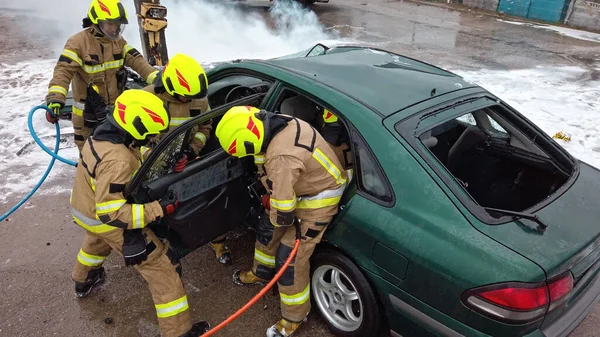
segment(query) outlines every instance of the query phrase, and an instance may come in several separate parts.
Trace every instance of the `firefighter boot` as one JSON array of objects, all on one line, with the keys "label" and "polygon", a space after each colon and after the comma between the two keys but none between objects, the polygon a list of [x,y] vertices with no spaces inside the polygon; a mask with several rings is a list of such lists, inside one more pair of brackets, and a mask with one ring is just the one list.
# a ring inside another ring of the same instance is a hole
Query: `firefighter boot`
[{"label": "firefighter boot", "polygon": [[269,328],[266,333],[266,337],[288,337],[293,335],[297,331],[301,324],[305,322],[306,318],[302,321],[298,323],[290,322],[283,318],[281,318],[277,323]]},{"label": "firefighter boot", "polygon": [[198,337],[207,332],[210,330],[210,325],[208,322],[204,321],[200,321],[200,322],[195,323],[189,331],[180,336],[181,337]]},{"label": "firefighter boot", "polygon": [[82,298],[87,296],[92,290],[94,286],[104,281],[105,276],[105,272],[103,267],[91,270],[88,274],[86,281],[83,283],[75,282],[75,292],[78,297]]},{"label": "firefighter boot", "polygon": [[239,270],[235,271],[232,277],[235,284],[243,286],[248,285],[265,285],[270,281],[261,278],[255,275],[251,270],[244,272],[243,272]]},{"label": "firefighter boot", "polygon": [[214,241],[210,242],[210,245],[215,254],[218,261],[222,264],[228,264],[232,259],[232,254],[229,249],[225,244],[225,239],[221,239],[223,240]]}]

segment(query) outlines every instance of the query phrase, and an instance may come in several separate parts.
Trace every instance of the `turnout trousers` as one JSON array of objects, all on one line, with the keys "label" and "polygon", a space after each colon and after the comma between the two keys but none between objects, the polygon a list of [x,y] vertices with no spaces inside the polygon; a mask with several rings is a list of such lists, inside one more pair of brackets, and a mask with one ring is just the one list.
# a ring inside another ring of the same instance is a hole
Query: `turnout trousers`
[{"label": "turnout trousers", "polygon": [[[310,293],[310,258],[316,246],[321,240],[324,233],[333,217],[327,217],[316,221],[300,220],[302,237],[299,249],[295,257],[278,281],[278,285],[280,296],[282,317],[291,322],[302,322],[311,310]],[[288,227],[275,227],[271,241],[266,246],[256,241],[253,267],[252,271],[257,276],[264,279],[272,279],[275,274],[283,265],[294,247],[296,231],[295,225]]]},{"label": "turnout trousers", "polygon": [[72,121],[74,132],[74,141],[80,153],[81,153],[84,144],[88,137],[90,137],[93,131],[91,128],[84,126],[83,111],[80,109],[73,106],[72,117]]},{"label": "turnout trousers", "polygon": [[[147,282],[155,305],[159,325],[162,336],[167,337],[178,337],[191,329],[192,323],[186,293],[181,279],[177,269],[179,262],[174,255],[150,229],[144,228],[143,232],[147,243],[147,260],[135,267]],[[100,268],[113,249],[122,255],[123,235],[123,229],[116,229],[109,232],[101,233],[93,233],[86,230],[82,246],[79,252],[72,274],[73,281],[84,282],[90,270]]]}]

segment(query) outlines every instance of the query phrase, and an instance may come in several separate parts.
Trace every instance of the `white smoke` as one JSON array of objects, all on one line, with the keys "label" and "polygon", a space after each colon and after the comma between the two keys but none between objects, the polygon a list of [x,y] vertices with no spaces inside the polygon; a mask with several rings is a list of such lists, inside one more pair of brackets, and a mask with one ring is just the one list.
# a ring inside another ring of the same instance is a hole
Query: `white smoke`
[{"label": "white smoke", "polygon": [[[162,0],[161,3],[168,9],[166,36],[169,56],[180,52],[190,54],[203,63],[223,61],[241,58],[269,58],[291,54],[308,48],[319,42],[335,43],[341,39],[337,34],[323,26],[314,12],[295,1],[289,0],[234,2],[235,1],[212,2],[201,0]],[[58,56],[63,49],[65,41],[72,35],[82,29],[82,19],[86,16],[90,0],[58,0],[50,1],[28,0],[0,0],[0,11],[24,17],[23,24],[20,28],[42,39],[45,47],[50,48],[53,55]],[[124,34],[129,44],[141,50],[140,36],[133,0],[122,0],[128,14],[129,22]]]},{"label": "white smoke", "polygon": [[231,3],[225,4],[211,3],[203,1],[191,1],[163,0],[168,9],[168,27],[166,31],[169,56],[181,52],[190,54],[202,62],[214,62],[242,58],[270,58],[290,54],[310,47],[318,42],[339,39],[339,37],[327,31],[321,23],[315,13],[294,1],[275,1],[269,9],[262,7],[251,9],[246,6]]}]

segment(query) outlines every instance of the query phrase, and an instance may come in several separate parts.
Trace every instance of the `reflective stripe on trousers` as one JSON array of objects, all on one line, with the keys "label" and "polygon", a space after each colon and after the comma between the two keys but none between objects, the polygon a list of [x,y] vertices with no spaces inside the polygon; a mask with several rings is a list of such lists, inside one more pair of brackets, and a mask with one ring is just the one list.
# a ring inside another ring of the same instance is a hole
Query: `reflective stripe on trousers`
[{"label": "reflective stripe on trousers", "polygon": [[255,253],[254,258],[262,264],[268,267],[274,268],[276,264],[275,256],[269,255],[266,254],[262,252],[255,248]]},{"label": "reflective stripe on trousers", "polygon": [[168,303],[162,304],[155,304],[158,318],[164,318],[173,316],[185,311],[189,308],[187,297],[188,296],[184,296]]},{"label": "reflective stripe on trousers", "polygon": [[77,259],[80,263],[86,266],[93,267],[97,267],[103,264],[106,258],[105,256],[98,256],[85,253],[81,248],[80,250]]},{"label": "reflective stripe on trousers", "polygon": [[78,116],[83,116],[83,111],[85,107],[85,104],[83,103],[77,102],[73,102],[72,110],[73,114],[77,115]]},{"label": "reflective stripe on trousers", "polygon": [[310,297],[310,282],[303,291],[299,293],[291,295],[287,295],[280,292],[280,297],[283,304],[291,306],[304,304]]}]

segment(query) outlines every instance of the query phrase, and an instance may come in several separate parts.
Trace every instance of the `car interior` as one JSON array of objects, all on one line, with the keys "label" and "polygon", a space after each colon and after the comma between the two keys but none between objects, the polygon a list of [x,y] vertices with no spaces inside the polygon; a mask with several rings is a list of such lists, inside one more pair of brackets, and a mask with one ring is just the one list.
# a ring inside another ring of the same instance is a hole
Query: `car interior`
[{"label": "car interior", "polygon": [[533,140],[525,134],[527,130],[522,130],[502,117],[509,112],[497,105],[469,113],[447,121],[428,130],[420,135],[419,139],[469,194],[474,201],[482,207],[520,212],[531,207],[548,197],[566,182],[571,174],[561,166]]}]

